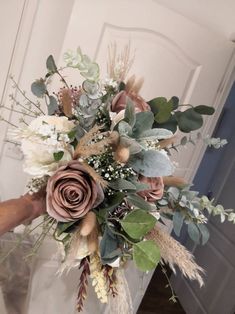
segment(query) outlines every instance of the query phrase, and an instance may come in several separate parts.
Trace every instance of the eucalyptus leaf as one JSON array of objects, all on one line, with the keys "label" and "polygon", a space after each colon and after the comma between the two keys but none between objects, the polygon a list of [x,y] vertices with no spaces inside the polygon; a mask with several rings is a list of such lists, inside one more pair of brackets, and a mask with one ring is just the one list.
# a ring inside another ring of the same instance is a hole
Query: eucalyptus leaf
[{"label": "eucalyptus leaf", "polygon": [[172,102],[173,106],[173,110],[176,110],[178,108],[179,104],[179,98],[175,96],[174,96],[169,100]]},{"label": "eucalyptus leaf", "polygon": [[120,244],[122,241],[119,236],[116,235],[112,233],[110,229],[106,226],[100,243],[100,250],[101,260],[103,264],[111,263],[115,260],[121,255]]},{"label": "eucalyptus leaf", "polygon": [[131,212],[124,217],[120,222],[121,225],[124,230],[131,238],[135,239],[139,239],[143,237],[145,235],[152,229],[153,229],[156,223],[156,218],[154,217],[150,214],[143,210],[138,209]]},{"label": "eucalyptus leaf", "polygon": [[206,225],[204,224],[199,224],[197,225],[201,233],[202,243],[202,245],[205,245],[209,239],[210,235],[209,231]]},{"label": "eucalyptus leaf", "polygon": [[180,213],[182,212],[174,212],[173,219],[173,228],[175,233],[179,238],[181,230],[181,229],[183,225],[184,220],[184,216]]},{"label": "eucalyptus leaf", "polygon": [[151,110],[154,114],[155,116],[158,113],[160,108],[165,106],[166,102],[167,104],[167,99],[164,97],[158,97],[153,99],[149,101],[148,100],[149,107],[150,105]]},{"label": "eucalyptus leaf", "polygon": [[175,113],[176,118],[178,122],[179,129],[183,132],[188,133],[195,130],[200,128],[203,124],[203,120],[201,115],[194,110],[193,108],[190,108],[182,112],[179,111]]},{"label": "eucalyptus leaf", "polygon": [[195,107],[194,106],[194,111],[195,111],[200,114],[203,115],[213,115],[215,111],[215,109],[213,107],[204,105],[200,105]]},{"label": "eucalyptus leaf", "polygon": [[143,199],[143,198],[136,194],[129,194],[126,198],[128,202],[129,202],[136,207],[143,210],[148,211],[152,210],[153,208],[153,206],[148,202]]},{"label": "eucalyptus leaf", "polygon": [[57,67],[55,63],[54,59],[52,55],[51,55],[47,58],[46,65],[48,70],[52,73],[56,73],[57,71]]},{"label": "eucalyptus leaf", "polygon": [[48,112],[49,115],[54,115],[55,113],[58,109],[58,104],[56,98],[53,96],[49,96]]},{"label": "eucalyptus leaf", "polygon": [[119,178],[110,182],[109,183],[109,187],[110,187],[115,190],[123,190],[121,191],[128,190],[136,190],[136,186],[132,183],[131,182],[124,179]]},{"label": "eucalyptus leaf", "polygon": [[187,140],[188,141],[186,136],[182,137],[184,138],[181,138],[180,144],[183,146],[187,144]]},{"label": "eucalyptus leaf", "polygon": [[191,222],[188,225],[188,233],[190,237],[196,244],[200,244],[200,234],[199,229],[195,223]]},{"label": "eucalyptus leaf", "polygon": [[169,158],[164,154],[158,151],[152,150],[148,150],[146,151],[142,151],[139,153],[131,156],[129,161],[128,163],[136,172],[148,177],[168,176],[172,174],[174,168]]},{"label": "eucalyptus leaf", "polygon": [[160,253],[160,249],[158,248],[153,240],[149,240],[145,241],[142,241],[133,245],[133,259],[137,267],[142,271],[149,271],[155,268],[159,262],[161,257]]},{"label": "eucalyptus leaf", "polygon": [[164,139],[172,137],[173,133],[169,130],[161,128],[156,128],[148,130],[147,130],[141,133],[139,136],[140,139],[147,138],[160,139]]},{"label": "eucalyptus leaf", "polygon": [[178,123],[175,116],[176,115],[171,115],[167,122],[163,123],[160,123],[162,124],[156,122],[156,120],[153,126],[157,128],[158,127],[159,127],[172,131],[174,134],[177,130]]},{"label": "eucalyptus leaf", "polygon": [[43,79],[39,79],[41,80],[36,80],[36,81],[32,83],[31,88],[32,93],[39,98],[45,97],[43,96],[45,95],[47,91],[45,83]]}]

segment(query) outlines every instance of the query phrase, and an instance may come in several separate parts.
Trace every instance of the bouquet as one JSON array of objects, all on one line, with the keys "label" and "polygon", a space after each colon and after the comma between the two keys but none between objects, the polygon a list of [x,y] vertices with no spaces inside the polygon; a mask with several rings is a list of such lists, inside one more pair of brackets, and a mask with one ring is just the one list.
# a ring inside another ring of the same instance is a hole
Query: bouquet
[{"label": "bouquet", "polygon": [[[47,71],[44,77],[37,80],[31,85],[31,91],[39,100],[31,101],[15,82],[15,86],[26,99],[22,104],[10,95],[15,105],[12,110],[22,114],[21,121],[23,125],[12,130],[12,137],[20,142],[24,158],[24,171],[31,176],[28,185],[29,194],[46,189],[46,213],[43,218],[43,230],[32,249],[35,254],[45,236],[52,236],[58,243],[62,256],[60,272],[68,271],[75,267],[81,270],[77,301],[77,310],[81,311],[87,295],[88,276],[90,277],[98,298],[103,303],[114,304],[115,311],[119,313],[131,313],[131,302],[126,291],[128,286],[121,270],[129,260],[133,260],[137,268],[144,272],[154,269],[157,265],[167,263],[174,271],[176,265],[190,280],[196,280],[203,286],[203,269],[195,262],[192,254],[162,228],[167,220],[173,221],[173,228],[175,235],[179,236],[184,223],[189,236],[195,243],[204,245],[208,240],[209,232],[206,226],[208,214],[219,215],[222,223],[226,218],[235,224],[235,213],[230,209],[224,209],[222,205],[216,205],[205,196],[200,197],[183,178],[174,176],[175,163],[171,159],[171,152],[189,143],[194,144],[198,140],[202,140],[200,133],[193,137],[192,132],[203,126],[203,115],[211,115],[214,111],[213,107],[184,105],[174,96],[170,100],[160,96],[146,102],[140,95],[143,78],[137,79],[134,75],[127,78],[133,59],[130,55],[130,47],[126,46],[122,54],[117,54],[117,49],[115,45],[109,47],[108,77],[104,80],[100,79],[99,66],[80,50],[67,52],[64,56],[65,63],[84,78],[82,86],[71,86],[63,74],[64,68],[58,68],[53,57],[49,56],[46,62]],[[50,84],[54,76],[58,76],[62,85],[58,92],[51,92]],[[207,143],[217,148],[226,144],[226,140],[206,138]],[[176,133],[180,132],[188,134],[178,141]],[[47,108],[47,113],[42,109],[44,100]]]}]

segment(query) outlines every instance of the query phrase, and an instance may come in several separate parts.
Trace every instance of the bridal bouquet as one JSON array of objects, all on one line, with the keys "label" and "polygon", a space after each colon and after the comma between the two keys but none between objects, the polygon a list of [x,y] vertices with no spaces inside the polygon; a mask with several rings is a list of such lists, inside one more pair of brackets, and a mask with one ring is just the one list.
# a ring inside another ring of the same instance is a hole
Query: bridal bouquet
[{"label": "bridal bouquet", "polygon": [[[81,312],[86,295],[89,276],[98,298],[104,303],[111,303],[115,301],[120,313],[129,313],[127,309],[128,300],[123,302],[127,295],[122,287],[124,281],[120,271],[129,260],[133,260],[136,267],[145,272],[155,268],[158,263],[168,263],[172,269],[177,266],[187,278],[203,283],[203,269],[196,264],[191,253],[165,231],[162,227],[168,219],[173,221],[174,233],[179,236],[184,223],[190,238],[198,244],[205,244],[210,236],[206,226],[208,214],[219,215],[222,223],[226,218],[235,223],[235,215],[231,209],[224,209],[222,205],[216,205],[205,196],[199,197],[197,192],[192,191],[184,179],[173,175],[175,166],[171,158],[171,151],[200,139],[199,132],[194,139],[191,132],[200,128],[203,123],[203,115],[211,115],[214,111],[213,107],[182,105],[176,96],[169,99],[160,96],[146,102],[139,93],[144,80],[131,76],[127,79],[128,72],[133,61],[130,57],[130,48],[126,47],[123,53],[119,55],[115,46],[109,48],[108,76],[104,81],[99,78],[99,66],[80,50],[67,52],[64,56],[66,68],[72,68],[85,79],[81,86],[71,86],[63,74],[64,68],[59,69],[50,55],[46,62],[47,71],[44,77],[34,81],[30,89],[39,101],[32,101],[15,85],[26,99],[24,103],[16,102],[23,114],[21,121],[23,125],[13,130],[12,135],[20,144],[25,158],[24,169],[31,177],[28,186],[30,194],[46,189],[46,213],[43,219],[43,231],[37,240],[33,249],[35,253],[45,236],[52,236],[59,244],[63,257],[60,272],[67,271],[74,267],[81,269],[81,273],[77,301],[77,309]],[[58,76],[63,86],[56,92],[51,92],[51,81],[53,76]],[[206,140],[217,147],[225,145],[225,140]],[[188,134],[178,141],[176,135],[177,130]],[[43,111],[42,101],[46,101],[47,113]],[[27,121],[28,115],[31,120]]]}]

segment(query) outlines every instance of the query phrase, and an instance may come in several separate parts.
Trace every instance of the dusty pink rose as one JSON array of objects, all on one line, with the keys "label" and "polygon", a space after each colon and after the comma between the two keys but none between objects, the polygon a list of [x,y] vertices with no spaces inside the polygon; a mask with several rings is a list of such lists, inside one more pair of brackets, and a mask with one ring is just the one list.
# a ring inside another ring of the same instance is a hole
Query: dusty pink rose
[{"label": "dusty pink rose", "polygon": [[82,217],[90,210],[98,206],[103,201],[104,197],[103,191],[100,185],[89,175],[87,171],[81,163],[77,161],[71,161],[65,166],[60,167],[56,172],[49,180],[47,186],[47,211],[49,215],[59,221],[63,222],[74,221]]},{"label": "dusty pink rose", "polygon": [[111,111],[118,113],[122,110],[126,108],[128,97],[132,100],[135,106],[136,112],[150,111],[150,108],[148,104],[144,101],[142,97],[139,96],[134,93],[128,93],[125,91],[121,91],[116,95],[112,101],[111,107]]},{"label": "dusty pink rose", "polygon": [[164,186],[162,177],[148,177],[140,176],[139,179],[140,182],[143,183],[147,184],[149,187],[148,189],[138,192],[139,195],[149,202],[154,202],[162,198],[164,190]]}]

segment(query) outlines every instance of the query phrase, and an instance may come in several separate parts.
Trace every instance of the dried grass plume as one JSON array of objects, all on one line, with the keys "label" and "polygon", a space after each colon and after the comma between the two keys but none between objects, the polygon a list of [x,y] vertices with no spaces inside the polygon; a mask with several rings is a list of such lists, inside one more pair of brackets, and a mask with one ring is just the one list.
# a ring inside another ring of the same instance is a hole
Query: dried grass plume
[{"label": "dried grass plume", "polygon": [[161,255],[164,262],[168,263],[172,270],[175,272],[175,268],[174,265],[177,265],[183,274],[185,276],[192,280],[197,280],[202,287],[204,283],[203,281],[202,274],[204,274],[204,270],[194,261],[194,256],[183,246],[177,241],[170,236],[170,235],[163,231],[156,225],[154,229],[150,232],[148,234],[146,237],[149,240],[154,240],[160,249]]}]

